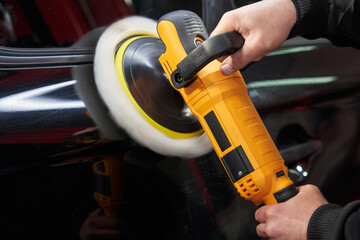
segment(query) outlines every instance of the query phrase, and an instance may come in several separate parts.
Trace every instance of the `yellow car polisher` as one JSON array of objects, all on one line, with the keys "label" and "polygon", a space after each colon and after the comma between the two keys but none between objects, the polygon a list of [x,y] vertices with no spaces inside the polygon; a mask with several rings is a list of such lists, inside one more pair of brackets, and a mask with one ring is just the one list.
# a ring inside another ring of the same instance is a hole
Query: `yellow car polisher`
[{"label": "yellow car polisher", "polygon": [[161,56],[159,60],[173,87],[179,91],[192,112],[198,119],[209,138],[217,154],[234,185],[242,197],[250,200],[256,205],[284,202],[298,193],[293,183],[288,176],[288,171],[280,154],[272,140],[248,95],[246,85],[239,71],[227,77],[220,72],[220,62],[216,60],[219,56],[231,54],[242,47],[244,40],[241,35],[235,32],[224,33],[207,39],[208,35],[201,20],[196,14],[186,11],[179,11],[165,15],[160,19],[157,27],[160,38],[164,42],[166,50]]},{"label": "yellow car polisher", "polygon": [[182,157],[191,157],[203,155],[214,148],[228,175],[242,197],[251,201],[256,205],[277,203],[286,201],[298,192],[288,175],[288,171],[280,154],[272,140],[248,95],[246,86],[239,71],[227,77],[222,75],[219,69],[220,65],[216,58],[233,52],[242,47],[244,40],[238,33],[227,33],[209,38],[203,23],[197,15],[188,11],[176,11],[163,16],[157,24],[158,39],[153,21],[142,18],[125,19],[110,27],[99,40],[95,56],[95,78],[100,94],[107,105],[110,113],[119,125],[127,131],[130,136],[147,147],[161,154]]}]

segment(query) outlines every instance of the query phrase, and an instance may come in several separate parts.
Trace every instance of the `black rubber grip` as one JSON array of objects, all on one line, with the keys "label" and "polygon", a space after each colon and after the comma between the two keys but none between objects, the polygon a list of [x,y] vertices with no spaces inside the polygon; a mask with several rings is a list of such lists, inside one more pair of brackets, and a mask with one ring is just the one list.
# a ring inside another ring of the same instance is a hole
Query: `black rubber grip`
[{"label": "black rubber grip", "polygon": [[181,88],[187,86],[193,80],[196,78],[196,74],[205,66],[212,61],[222,56],[226,55],[230,55],[238,50],[243,46],[244,42],[244,38],[237,32],[226,32],[207,39],[192,51],[177,65],[177,69],[175,69],[171,75],[171,80],[175,88]]},{"label": "black rubber grip", "polygon": [[296,195],[297,195],[299,191],[298,190],[295,186],[294,184],[293,184],[273,194],[278,203],[285,202]]}]

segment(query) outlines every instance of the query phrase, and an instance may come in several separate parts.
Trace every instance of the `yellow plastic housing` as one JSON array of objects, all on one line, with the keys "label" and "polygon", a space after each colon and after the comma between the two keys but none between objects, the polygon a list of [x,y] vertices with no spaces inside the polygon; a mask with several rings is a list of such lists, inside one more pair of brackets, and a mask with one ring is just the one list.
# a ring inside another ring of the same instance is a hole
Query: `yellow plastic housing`
[{"label": "yellow plastic housing", "polygon": [[[256,205],[265,204],[274,204],[278,202],[273,195],[294,183],[288,177],[288,171],[281,156],[248,95],[247,87],[239,71],[227,76],[223,75],[220,71],[220,62],[216,60],[210,63],[197,73],[198,78],[188,86],[178,90],[192,112],[198,119],[209,138],[217,154],[229,176],[237,190],[243,198],[250,200]],[[160,56],[159,60],[167,76],[170,80],[171,73],[175,70],[178,63],[187,56],[182,44],[175,26],[171,21],[163,20],[158,23],[158,31],[159,35],[166,47],[165,52]],[[237,176],[229,171],[229,166],[225,165],[225,160],[233,150],[235,152],[240,145],[250,163],[251,171],[245,175],[243,172],[239,171]],[[215,116],[230,144],[224,147],[216,137],[209,124],[206,118],[210,113]]]}]

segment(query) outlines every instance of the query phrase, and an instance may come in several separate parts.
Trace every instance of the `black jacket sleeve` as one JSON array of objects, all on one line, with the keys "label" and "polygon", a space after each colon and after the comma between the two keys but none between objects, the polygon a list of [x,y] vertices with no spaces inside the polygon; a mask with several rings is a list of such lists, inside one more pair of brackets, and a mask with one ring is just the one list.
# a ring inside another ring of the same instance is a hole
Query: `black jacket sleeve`
[{"label": "black jacket sleeve", "polygon": [[308,225],[307,236],[308,240],[356,240],[360,239],[360,201],[356,201],[349,204],[344,207],[334,204],[326,204],[318,208],[313,214],[310,220]]},{"label": "black jacket sleeve", "polygon": [[292,0],[295,6],[297,13],[297,21],[289,37],[292,37],[298,35],[311,39],[322,37],[329,39],[332,43],[338,46],[351,46],[360,49],[360,0]]}]

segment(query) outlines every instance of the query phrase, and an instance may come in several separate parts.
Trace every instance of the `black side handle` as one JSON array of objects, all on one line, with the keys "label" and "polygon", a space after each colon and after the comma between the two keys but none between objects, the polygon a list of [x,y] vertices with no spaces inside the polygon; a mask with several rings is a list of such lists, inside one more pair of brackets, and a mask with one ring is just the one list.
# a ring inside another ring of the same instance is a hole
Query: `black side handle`
[{"label": "black side handle", "polygon": [[237,32],[227,32],[215,36],[208,39],[203,42],[192,51],[177,65],[177,69],[175,69],[171,75],[171,80],[175,88],[179,89],[188,85],[194,80],[196,79],[196,74],[206,65],[210,62],[222,56],[227,55],[231,55],[242,47],[245,41],[243,37]]}]

